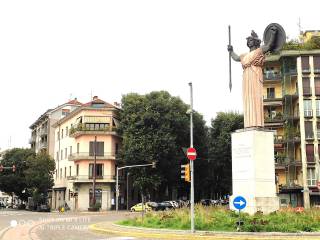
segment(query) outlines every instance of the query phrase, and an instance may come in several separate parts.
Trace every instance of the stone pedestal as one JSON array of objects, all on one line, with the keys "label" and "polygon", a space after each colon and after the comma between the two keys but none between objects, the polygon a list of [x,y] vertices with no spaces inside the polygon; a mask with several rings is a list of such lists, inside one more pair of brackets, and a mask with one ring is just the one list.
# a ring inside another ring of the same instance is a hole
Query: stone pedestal
[{"label": "stone pedestal", "polygon": [[234,133],[232,133],[232,180],[233,194],[230,198],[230,209],[236,210],[233,205],[233,199],[237,196],[243,196],[247,201],[247,207],[242,211],[253,214],[261,210],[265,215],[279,209],[279,199],[276,195],[275,174],[274,151],[274,136],[272,131],[255,128],[251,128],[249,129],[238,130]]}]

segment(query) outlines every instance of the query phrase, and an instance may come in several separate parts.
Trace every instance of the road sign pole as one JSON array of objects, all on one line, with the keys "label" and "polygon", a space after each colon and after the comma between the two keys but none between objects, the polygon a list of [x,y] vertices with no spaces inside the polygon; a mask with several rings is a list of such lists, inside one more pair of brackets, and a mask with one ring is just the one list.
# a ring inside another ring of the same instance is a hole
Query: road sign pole
[{"label": "road sign pole", "polygon": [[[190,200],[191,204],[190,203],[191,211],[191,232],[193,233],[195,232],[194,221],[194,165],[192,160],[190,160],[190,164],[191,180]],[[189,83],[190,89],[190,147],[193,148],[193,93],[192,82]]]}]

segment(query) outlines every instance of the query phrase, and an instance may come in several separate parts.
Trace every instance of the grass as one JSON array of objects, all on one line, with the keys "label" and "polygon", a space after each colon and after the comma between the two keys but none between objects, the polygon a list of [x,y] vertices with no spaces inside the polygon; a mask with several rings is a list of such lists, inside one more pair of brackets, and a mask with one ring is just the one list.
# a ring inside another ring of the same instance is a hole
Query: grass
[{"label": "grass", "polygon": [[[320,209],[315,209],[307,210],[301,213],[297,213],[292,209],[284,209],[267,215],[257,214],[250,216],[244,213],[241,214],[241,219],[244,222],[241,228],[241,231],[248,232],[313,232],[320,231]],[[196,230],[219,231],[227,231],[229,232],[236,231],[238,218],[238,213],[235,212],[222,207],[204,207],[200,205],[196,205],[195,210],[195,226]],[[152,228],[161,228],[185,230],[190,229],[189,209],[185,208],[170,211],[158,212],[148,212],[143,219],[139,217],[122,221],[118,224],[129,226],[134,226]]]}]

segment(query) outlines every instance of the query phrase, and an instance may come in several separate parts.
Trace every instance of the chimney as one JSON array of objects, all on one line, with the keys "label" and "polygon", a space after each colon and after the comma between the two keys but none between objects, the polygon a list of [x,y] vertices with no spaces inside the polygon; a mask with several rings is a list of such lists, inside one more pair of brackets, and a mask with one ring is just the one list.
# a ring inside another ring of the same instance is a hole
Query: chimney
[{"label": "chimney", "polygon": [[75,96],[74,100],[77,101],[77,98]]},{"label": "chimney", "polygon": [[98,96],[94,96],[93,99],[93,101],[98,99]]}]

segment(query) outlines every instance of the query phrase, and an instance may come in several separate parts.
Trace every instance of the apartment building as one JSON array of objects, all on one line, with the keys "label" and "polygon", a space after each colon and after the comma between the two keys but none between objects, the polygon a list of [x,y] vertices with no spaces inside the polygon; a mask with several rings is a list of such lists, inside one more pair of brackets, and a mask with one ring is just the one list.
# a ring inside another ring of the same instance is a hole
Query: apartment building
[{"label": "apartment building", "polygon": [[68,114],[82,105],[76,98],[68,102],[53,109],[49,109],[44,113],[29,127],[31,130],[31,137],[29,141],[32,149],[37,153],[41,151],[45,151],[52,157],[54,157],[54,130],[52,126],[55,122],[68,115]]},{"label": "apartment building", "polygon": [[52,208],[55,209],[66,205],[73,210],[87,210],[92,205],[93,191],[93,180],[94,158],[96,158],[96,172],[95,170],[96,182],[95,191],[96,203],[100,205],[102,209],[111,209],[112,201],[114,194],[116,157],[120,146],[120,138],[116,132],[118,114],[119,109],[95,96],[91,102],[85,104],[57,122],[53,125],[55,134],[54,157],[56,164],[56,171],[54,177],[55,184],[53,188],[52,197]]},{"label": "apartment building", "polygon": [[311,205],[320,204],[320,193],[318,188],[318,184],[320,172],[319,167],[320,139],[320,49],[312,50],[287,50],[275,55],[271,55],[267,57],[264,69],[264,105],[265,127],[275,131],[275,141],[274,145],[275,153],[275,165],[277,190],[282,206],[304,206],[308,208]]}]

